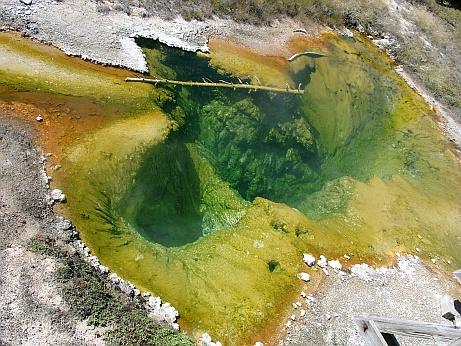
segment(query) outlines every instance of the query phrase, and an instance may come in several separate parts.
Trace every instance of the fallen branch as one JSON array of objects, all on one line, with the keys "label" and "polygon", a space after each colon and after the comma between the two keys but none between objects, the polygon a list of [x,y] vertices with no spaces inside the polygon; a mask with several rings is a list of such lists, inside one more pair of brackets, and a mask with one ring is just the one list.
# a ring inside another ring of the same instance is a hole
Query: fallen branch
[{"label": "fallen branch", "polygon": [[298,89],[291,89],[287,84],[285,88],[280,88],[267,86],[247,84],[235,84],[223,81],[218,82],[220,83],[208,82],[203,82],[181,81],[164,79],[154,78],[156,79],[140,78],[135,78],[129,77],[124,80],[127,82],[141,82],[153,84],[155,85],[160,84],[166,84],[187,86],[208,87],[233,88],[234,90],[239,89],[249,89],[254,91],[259,90],[272,92],[283,93],[297,94],[299,95],[304,94],[304,90]]},{"label": "fallen branch", "polygon": [[307,56],[313,58],[319,58],[328,56],[322,53],[306,51],[307,52],[302,52],[294,54],[294,55],[287,59],[290,63],[299,57],[303,56]]}]

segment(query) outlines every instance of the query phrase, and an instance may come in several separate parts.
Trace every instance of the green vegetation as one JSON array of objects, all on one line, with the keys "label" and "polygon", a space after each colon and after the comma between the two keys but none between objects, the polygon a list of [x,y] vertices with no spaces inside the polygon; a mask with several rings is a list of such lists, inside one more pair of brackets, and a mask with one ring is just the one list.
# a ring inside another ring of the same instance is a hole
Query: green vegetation
[{"label": "green vegetation", "polygon": [[146,311],[133,300],[117,290],[100,278],[93,268],[77,254],[70,255],[48,238],[36,237],[30,241],[29,249],[41,254],[53,257],[59,262],[57,277],[63,297],[74,313],[89,324],[98,327],[108,327],[103,333],[105,341],[110,345],[141,345],[190,346],[194,345],[185,335],[174,332],[170,329],[159,326],[147,315]]},{"label": "green vegetation", "polygon": [[[297,102],[295,97],[282,101],[277,96],[273,96],[267,107],[263,110],[255,105],[249,97],[234,103],[226,99],[218,99],[211,102],[202,108],[199,120],[200,128],[197,140],[204,155],[212,164],[223,179],[230,183],[246,199],[251,201],[258,196],[286,202],[293,201],[295,195],[304,195],[318,188],[315,184],[318,177],[315,166],[318,162],[314,140],[307,122],[295,112]],[[275,114],[265,110],[276,109],[277,101],[286,105],[284,113]]]}]

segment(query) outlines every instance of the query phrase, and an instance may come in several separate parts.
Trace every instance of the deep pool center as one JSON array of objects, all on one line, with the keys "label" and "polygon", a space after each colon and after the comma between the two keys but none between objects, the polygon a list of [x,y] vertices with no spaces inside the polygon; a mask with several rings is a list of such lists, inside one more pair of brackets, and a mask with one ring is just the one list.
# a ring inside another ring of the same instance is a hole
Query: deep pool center
[{"label": "deep pool center", "polygon": [[[351,262],[390,263],[396,251],[410,252],[416,247],[431,255],[442,254],[456,266],[461,264],[460,212],[461,170],[428,105],[394,72],[394,64],[365,37],[348,38],[327,34],[313,41],[298,37],[284,47],[292,54],[307,51],[320,53],[301,56],[290,62],[282,55],[265,56],[229,42],[211,39],[209,54],[185,52],[148,39],[136,39],[146,55],[152,77],[184,81],[221,81],[303,89],[305,94],[181,86],[120,83],[131,72],[95,68],[90,64],[81,64],[22,39],[0,36],[8,50],[3,56],[33,66],[40,65],[43,73],[30,78],[18,66],[0,70],[5,90],[0,101],[9,102],[13,96],[40,108],[51,120],[40,137],[58,156],[55,163],[62,166],[52,177],[69,196],[65,212],[77,226],[82,237],[102,263],[126,279],[172,303],[181,312],[180,325],[194,338],[205,332],[226,345],[252,344],[256,341],[272,342],[294,295],[304,286],[297,273],[308,270],[302,262],[303,251],[336,259],[351,253]],[[65,83],[58,74],[73,73],[80,84]],[[55,116],[50,110],[63,102],[70,111]],[[73,137],[57,137],[62,126],[72,128]],[[310,271],[313,288],[322,274]],[[59,72],[52,84],[47,69]],[[17,45],[29,45],[29,50],[14,50]]]}]

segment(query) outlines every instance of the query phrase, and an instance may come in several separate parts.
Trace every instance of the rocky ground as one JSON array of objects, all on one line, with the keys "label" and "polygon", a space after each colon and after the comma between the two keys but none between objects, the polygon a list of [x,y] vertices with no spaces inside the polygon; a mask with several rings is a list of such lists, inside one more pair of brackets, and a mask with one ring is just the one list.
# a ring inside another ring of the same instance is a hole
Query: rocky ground
[{"label": "rocky ground", "polygon": [[54,216],[45,199],[47,193],[46,182],[42,173],[42,165],[41,156],[34,147],[30,139],[33,134],[24,130],[25,126],[2,115],[0,119],[0,289],[0,345],[37,345],[41,344],[56,345],[98,345],[102,343],[95,329],[89,327],[72,313],[62,297],[56,282],[56,274],[59,264],[56,259],[33,251],[30,246],[32,239],[39,235],[53,239],[66,238],[59,228],[60,220]]},{"label": "rocky ground", "polygon": [[[147,71],[147,66],[142,52],[133,39],[138,36],[156,39],[166,44],[188,50],[195,51],[199,50],[207,51],[208,38],[213,35],[229,37],[253,48],[269,52],[277,48],[293,35],[293,30],[300,28],[299,24],[286,18],[283,22],[275,22],[271,27],[257,27],[245,24],[238,24],[230,20],[216,18],[205,21],[186,21],[182,18],[164,19],[162,15],[146,17],[118,12],[100,13],[96,1],[86,0],[63,1],[43,0],[34,0],[27,6],[28,1],[12,0],[0,0],[0,29],[12,28],[20,30],[30,36],[50,43],[71,55],[77,55],[93,61],[126,67],[138,71]],[[312,27],[312,33],[317,33],[320,27]]]},{"label": "rocky ground", "polygon": [[[328,273],[319,291],[312,295],[301,293],[297,302],[302,303],[293,312],[292,318],[286,324],[286,337],[281,341],[280,346],[297,345],[362,345],[363,341],[354,322],[354,317],[364,314],[373,314],[381,317],[447,324],[451,323],[442,318],[440,312],[439,298],[443,295],[451,293],[454,297],[461,297],[461,285],[438,274],[425,265],[415,256],[398,256],[397,265],[392,268],[373,268],[363,264],[353,266],[348,273],[328,268]],[[398,337],[399,342],[403,345],[419,345],[423,346],[438,345],[445,345],[437,340],[427,340],[404,337]]]}]

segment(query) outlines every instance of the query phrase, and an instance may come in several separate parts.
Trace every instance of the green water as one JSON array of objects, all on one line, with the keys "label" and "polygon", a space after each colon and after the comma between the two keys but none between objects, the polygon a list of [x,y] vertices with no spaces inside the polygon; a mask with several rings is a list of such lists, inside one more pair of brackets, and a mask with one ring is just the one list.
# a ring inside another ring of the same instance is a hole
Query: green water
[{"label": "green water", "polygon": [[[325,36],[321,44],[299,43],[302,50],[319,50],[329,57],[317,59],[302,57],[291,63],[274,63],[272,58],[248,54],[242,51],[214,51],[207,57],[169,48],[152,41],[140,40],[151,68],[151,75],[186,80],[245,78],[256,70],[262,83],[303,84],[305,96],[226,90],[125,84],[119,72],[94,71],[91,66],[60,58],[54,53],[55,60],[47,63],[47,52],[13,48],[17,45],[0,36],[4,54],[0,55],[2,84],[23,91],[42,90],[38,97],[52,99],[61,92],[97,102],[105,119],[91,130],[75,125],[76,135],[63,146],[62,168],[52,176],[68,196],[66,212],[78,228],[83,239],[102,262],[123,277],[171,302],[181,313],[180,322],[193,337],[205,332],[228,345],[252,344],[257,340],[270,340],[272,322],[278,322],[302,283],[295,276],[301,271],[310,271],[313,281],[304,289],[311,289],[319,279],[319,273],[307,269],[301,260],[303,252],[323,253],[330,258],[352,253],[352,260],[387,264],[395,251],[411,252],[419,246],[422,256],[435,255],[461,266],[461,215],[460,210],[461,170],[427,105],[394,73],[392,63],[365,39],[354,40]],[[57,120],[48,124],[50,132],[59,127]],[[78,83],[55,75],[79,77]],[[15,64],[19,58],[32,64]],[[40,73],[31,74],[39,63]],[[21,48],[29,44],[20,40]]]}]

